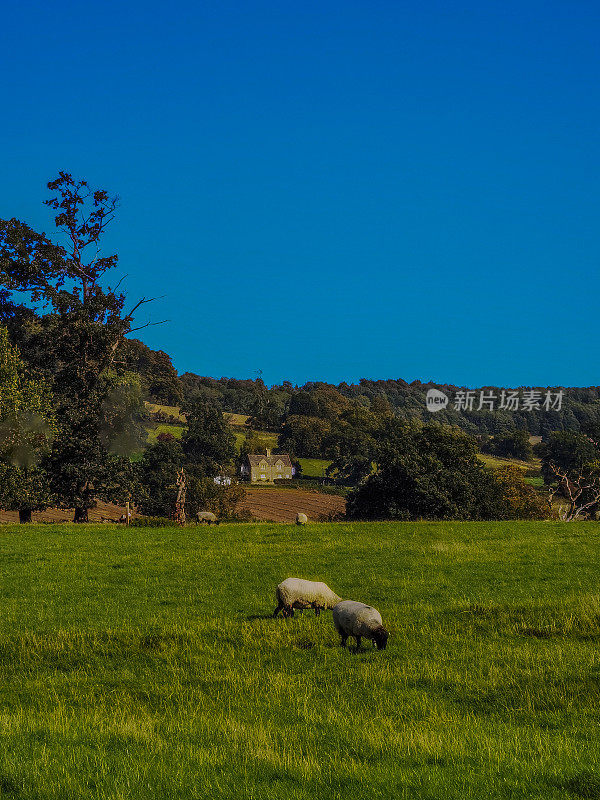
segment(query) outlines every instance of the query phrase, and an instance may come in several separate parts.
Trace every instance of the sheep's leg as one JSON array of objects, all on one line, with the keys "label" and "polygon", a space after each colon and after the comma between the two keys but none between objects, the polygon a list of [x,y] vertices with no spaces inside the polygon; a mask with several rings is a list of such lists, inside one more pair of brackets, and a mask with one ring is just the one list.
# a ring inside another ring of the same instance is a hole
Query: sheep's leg
[{"label": "sheep's leg", "polygon": [[342,647],[346,647],[347,639],[348,638],[347,634],[341,634],[341,645]]},{"label": "sheep's leg", "polygon": [[321,610],[319,606],[315,606],[315,616],[319,617]]},{"label": "sheep's leg", "polygon": [[361,638],[360,636],[356,636],[356,647],[357,651],[361,649]]},{"label": "sheep's leg", "polygon": [[277,617],[278,613],[284,608],[284,605],[280,599],[278,605],[276,608],[273,613],[273,618]]}]

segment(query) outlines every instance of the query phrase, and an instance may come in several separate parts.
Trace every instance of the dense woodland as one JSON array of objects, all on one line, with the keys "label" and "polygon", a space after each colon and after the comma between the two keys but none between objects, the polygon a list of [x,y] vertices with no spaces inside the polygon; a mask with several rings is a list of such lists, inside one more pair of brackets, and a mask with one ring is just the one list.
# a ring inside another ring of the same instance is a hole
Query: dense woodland
[{"label": "dense woodland", "polygon": [[[178,381],[173,369],[169,393],[162,397],[156,396],[157,403],[200,392],[218,404],[222,410],[251,415],[257,427],[277,430],[292,415],[324,417],[316,401],[309,399],[316,392],[323,390],[334,390],[345,399],[365,408],[389,408],[398,416],[431,421],[431,416],[424,405],[427,389],[436,388],[453,397],[460,390],[466,391],[467,387],[416,381],[409,383],[401,379],[380,380],[362,379],[356,384],[343,383],[336,385],[319,382],[309,382],[299,387],[287,382],[267,388],[260,379],[248,380],[203,377],[185,372]],[[434,415],[438,423],[455,425],[472,434],[486,436],[519,429],[526,430],[532,435],[544,436],[555,430],[583,430],[600,425],[600,387],[565,388],[561,410],[501,411],[455,411],[452,405]],[[480,391],[491,392],[500,397],[502,387],[480,387],[475,390],[477,397]],[[526,387],[538,390],[542,396],[549,390],[557,393],[561,387]]]}]

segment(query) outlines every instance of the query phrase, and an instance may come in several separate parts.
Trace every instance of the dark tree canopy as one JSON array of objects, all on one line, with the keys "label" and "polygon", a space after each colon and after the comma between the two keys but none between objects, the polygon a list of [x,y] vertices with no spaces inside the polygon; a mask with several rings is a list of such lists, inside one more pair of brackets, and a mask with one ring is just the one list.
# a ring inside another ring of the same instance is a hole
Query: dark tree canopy
[{"label": "dark tree canopy", "polygon": [[235,439],[229,425],[218,407],[201,399],[197,399],[183,409],[187,416],[188,428],[182,439],[181,446],[187,462],[192,462],[201,473],[211,478],[229,466],[236,456]]},{"label": "dark tree canopy", "polygon": [[421,519],[484,519],[505,518],[506,512],[501,491],[491,472],[485,469],[476,456],[476,448],[474,440],[458,430],[432,423],[424,425],[394,421],[389,424],[379,458],[379,469],[351,493],[348,502],[348,515],[353,518],[369,520],[388,519],[410,520]]},{"label": "dark tree canopy", "polygon": [[500,458],[512,458],[529,461],[533,458],[533,451],[528,431],[524,430],[518,430],[498,434],[486,441],[482,450]]},{"label": "dark tree canopy", "polygon": [[165,352],[152,350],[142,342],[136,339],[125,339],[118,351],[117,358],[127,370],[137,373],[142,379],[142,388],[144,396],[155,403],[172,406],[179,406],[183,401],[183,391],[181,381],[169,355]]}]

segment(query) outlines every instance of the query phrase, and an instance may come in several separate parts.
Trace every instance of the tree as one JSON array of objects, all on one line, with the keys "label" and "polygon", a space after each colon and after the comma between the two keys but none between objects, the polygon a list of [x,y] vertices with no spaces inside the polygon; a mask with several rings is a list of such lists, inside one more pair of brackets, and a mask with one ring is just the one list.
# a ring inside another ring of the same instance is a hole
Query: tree
[{"label": "tree", "polygon": [[359,485],[349,496],[347,510],[349,517],[361,519],[486,519],[503,518],[507,515],[499,484],[477,459],[475,441],[467,435],[455,429],[433,423],[423,425],[390,420],[380,451],[378,470]]},{"label": "tree", "polygon": [[165,405],[178,406],[183,402],[183,386],[169,355],[162,351],[153,351],[138,339],[126,339],[118,353],[119,360],[125,368],[140,375],[143,381],[144,395],[156,403]]},{"label": "tree", "polygon": [[530,461],[533,456],[533,452],[529,437],[529,431],[520,429],[514,431],[503,433],[499,433],[487,441],[482,449],[491,454],[501,458],[512,458]]},{"label": "tree", "polygon": [[[59,504],[64,508],[75,507],[75,521],[87,521],[87,512],[97,497],[109,500],[125,492],[130,472],[124,456],[110,452],[102,428],[107,396],[111,390],[111,382],[107,378],[126,335],[147,326],[133,327],[134,312],[150,300],[143,298],[125,312],[125,296],[118,291],[119,281],[114,288],[102,285],[106,273],[117,265],[117,255],[100,256],[100,240],[118,208],[118,196],[110,197],[105,190],[90,188],[85,180],[75,181],[69,173],[60,172],[58,178],[47,185],[53,195],[46,203],[55,212],[54,225],[67,244],[57,244],[19,220],[0,220],[0,284],[3,288],[5,305],[10,301],[23,314],[26,323],[21,332],[23,350],[30,368],[51,383],[55,399],[59,430],[46,463]],[[45,313],[28,320],[23,303],[15,304],[21,292],[28,294],[31,303],[41,302]]]},{"label": "tree", "polygon": [[32,511],[47,508],[52,498],[48,473],[39,465],[43,455],[48,452],[57,431],[56,415],[53,408],[51,393],[46,383],[27,378],[18,350],[10,344],[7,329],[0,327],[0,505],[7,510],[18,510],[20,522],[30,522]]},{"label": "tree", "polygon": [[559,515],[563,520],[568,521],[596,515],[600,504],[600,447],[597,440],[584,434],[571,431],[561,431],[551,433],[547,440],[540,443],[537,448],[542,464],[542,474],[548,489],[548,501],[551,507],[556,497],[562,497],[566,504],[559,509]]},{"label": "tree", "polygon": [[595,461],[584,466],[580,473],[571,474],[551,464],[551,468],[555,475],[556,483],[551,486],[549,494],[549,503],[551,507],[555,496],[559,492],[567,501],[567,505],[560,507],[558,513],[560,518],[565,521],[571,521],[590,516],[596,516],[600,500],[600,461]]},{"label": "tree", "polygon": [[507,508],[507,518],[525,520],[538,520],[545,519],[548,515],[547,505],[540,493],[530,484],[526,482],[522,469],[516,466],[505,466],[493,471],[494,476],[500,485]]},{"label": "tree", "polygon": [[580,474],[587,464],[595,462],[598,458],[598,448],[594,439],[581,433],[570,431],[555,431],[545,440],[535,447],[541,460],[541,471],[547,485],[555,482],[556,475],[553,466],[568,474]]},{"label": "tree", "polygon": [[325,452],[332,462],[327,472],[336,476],[337,480],[352,485],[357,484],[373,471],[373,464],[377,459],[380,432],[384,421],[390,418],[385,404],[374,404],[382,409],[382,416],[364,407],[354,406],[343,412],[341,416],[331,423],[331,430],[325,441]]},{"label": "tree", "polygon": [[136,466],[137,477],[134,498],[140,512],[145,515],[154,516],[169,517],[174,513],[177,494],[177,476],[184,463],[183,451],[179,442],[174,439],[170,441],[161,441],[147,447],[140,462]]},{"label": "tree", "polygon": [[259,397],[256,404],[256,408],[251,417],[251,423],[253,427],[261,429],[278,430],[281,426],[284,419],[289,402],[289,395],[283,392],[279,392],[274,390],[267,390],[265,397]]},{"label": "tree", "polygon": [[327,384],[317,384],[311,391],[300,391],[291,396],[289,408],[290,415],[315,417],[331,421],[339,416],[349,405],[348,400],[341,395],[334,387]]},{"label": "tree", "polygon": [[229,425],[218,407],[201,399],[196,399],[184,407],[188,422],[188,428],[181,440],[182,448],[187,463],[191,464],[202,474],[211,478],[228,466],[236,456],[235,445],[235,439]]},{"label": "tree", "polygon": [[329,421],[316,417],[292,415],[288,417],[282,429],[278,442],[278,448],[283,452],[293,452],[296,457],[315,458],[323,457],[326,446],[326,439],[330,432],[331,426]]},{"label": "tree", "polygon": [[187,512],[190,518],[194,518],[198,511],[212,511],[220,520],[227,519],[241,519],[241,513],[238,509],[246,494],[244,487],[234,482],[229,486],[215,484],[213,478],[197,474],[192,467],[188,474]]}]

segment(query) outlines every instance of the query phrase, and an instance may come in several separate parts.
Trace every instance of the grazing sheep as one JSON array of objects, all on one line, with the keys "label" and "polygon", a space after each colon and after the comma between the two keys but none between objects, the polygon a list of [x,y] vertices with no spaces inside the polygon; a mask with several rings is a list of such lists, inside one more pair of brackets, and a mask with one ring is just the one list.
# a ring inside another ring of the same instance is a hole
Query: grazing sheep
[{"label": "grazing sheep", "polygon": [[345,600],[338,603],[333,609],[333,619],[335,627],[341,637],[341,645],[345,647],[348,636],[353,636],[356,640],[357,649],[361,648],[361,637],[369,638],[375,643],[378,649],[385,649],[389,634],[382,625],[382,619],[378,611],[372,607],[356,601]]},{"label": "grazing sheep", "polygon": [[303,513],[297,513],[296,520],[296,524],[299,525],[306,525],[308,521],[308,520],[307,516]]},{"label": "grazing sheep", "polygon": [[333,608],[342,599],[337,595],[323,582],[314,582],[298,578],[288,578],[277,586],[276,593],[278,604],[272,616],[278,616],[279,611],[283,610],[283,617],[294,616],[294,609],[314,608],[316,617],[320,614],[321,609]]},{"label": "grazing sheep", "polygon": [[214,513],[205,511],[199,511],[196,516],[197,516],[197,523],[214,524],[219,524],[219,521],[217,517]]}]

